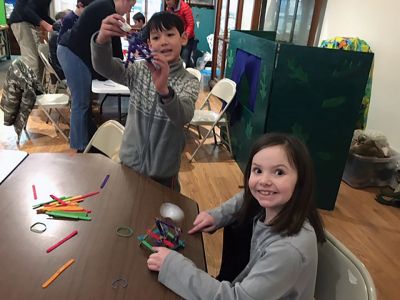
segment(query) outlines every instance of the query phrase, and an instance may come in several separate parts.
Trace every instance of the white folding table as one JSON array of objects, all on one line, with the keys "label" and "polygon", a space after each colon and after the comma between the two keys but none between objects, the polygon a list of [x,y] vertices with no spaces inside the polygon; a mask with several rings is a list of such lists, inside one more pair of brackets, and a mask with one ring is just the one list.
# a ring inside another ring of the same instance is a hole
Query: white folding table
[{"label": "white folding table", "polygon": [[118,111],[119,121],[121,122],[122,118],[121,107],[121,97],[124,96],[129,96],[130,92],[128,88],[128,87],[125,86],[117,83],[111,80],[103,81],[102,81],[95,79],[96,80],[92,80],[92,92],[94,93],[101,94],[105,94],[105,95],[101,102],[100,107],[100,113],[102,113],[102,107],[104,102],[108,96],[117,96],[118,100]]}]

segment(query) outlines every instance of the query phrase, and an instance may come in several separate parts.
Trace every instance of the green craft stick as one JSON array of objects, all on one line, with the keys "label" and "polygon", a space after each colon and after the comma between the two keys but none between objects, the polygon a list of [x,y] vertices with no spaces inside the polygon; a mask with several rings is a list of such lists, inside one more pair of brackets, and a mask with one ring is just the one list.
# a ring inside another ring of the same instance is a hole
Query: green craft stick
[{"label": "green craft stick", "polygon": [[147,248],[154,253],[155,252],[156,252],[153,248],[147,241],[143,240],[142,242],[141,240],[141,244],[142,244]]},{"label": "green craft stick", "polygon": [[57,211],[54,211],[50,212],[46,212],[46,214],[54,217],[58,217],[76,219],[87,220],[91,220],[91,218],[86,214],[88,213],[80,212],[67,212]]},{"label": "green craft stick", "polygon": [[50,200],[48,201],[39,203],[32,206],[32,209],[35,209],[40,207],[44,205],[44,204],[48,204],[53,202],[57,202],[54,200]]},{"label": "green craft stick", "polygon": [[[54,203],[58,201],[52,199],[52,200],[47,201],[36,204],[32,206],[32,209],[36,209],[46,204]],[[71,196],[64,196],[59,198],[62,200],[67,201],[72,198],[74,197]]]}]

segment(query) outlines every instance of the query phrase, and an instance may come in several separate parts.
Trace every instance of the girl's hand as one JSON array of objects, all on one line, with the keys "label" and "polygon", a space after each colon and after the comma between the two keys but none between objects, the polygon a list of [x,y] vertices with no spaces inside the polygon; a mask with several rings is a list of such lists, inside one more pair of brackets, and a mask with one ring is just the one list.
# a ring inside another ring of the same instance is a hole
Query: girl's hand
[{"label": "girl's hand", "polygon": [[122,16],[119,16],[121,15],[115,13],[115,14],[110,15],[103,19],[99,32],[96,39],[96,43],[100,44],[104,44],[112,40],[110,39],[115,36],[122,37],[127,35],[127,33],[121,29],[121,22],[125,23],[125,21]]},{"label": "girl's hand", "polygon": [[164,55],[160,53],[154,52],[152,52],[152,62],[150,63],[146,61],[146,63],[151,73],[152,77],[153,83],[157,92],[161,95],[167,95],[169,91],[168,88],[168,81],[169,69],[170,71],[169,65]]},{"label": "girl's hand", "polygon": [[150,255],[147,261],[148,269],[152,271],[160,271],[161,268],[164,262],[165,258],[165,257],[172,251],[164,247],[153,247],[154,250],[157,251],[157,252]]},{"label": "girl's hand", "polygon": [[197,216],[193,223],[194,227],[187,232],[191,234],[195,233],[199,231],[207,232],[211,232],[215,230],[216,229],[215,224],[215,219],[208,213],[204,211],[201,211]]}]

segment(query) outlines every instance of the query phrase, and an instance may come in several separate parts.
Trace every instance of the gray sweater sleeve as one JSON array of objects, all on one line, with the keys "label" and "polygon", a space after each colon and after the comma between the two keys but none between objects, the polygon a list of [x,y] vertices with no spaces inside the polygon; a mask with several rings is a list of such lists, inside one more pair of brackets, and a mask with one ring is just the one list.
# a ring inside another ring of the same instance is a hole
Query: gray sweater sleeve
[{"label": "gray sweater sleeve", "polygon": [[267,251],[259,258],[247,275],[240,282],[232,283],[225,281],[220,282],[203,271],[195,267],[193,262],[173,250],[165,259],[157,279],[167,287],[185,299],[204,299],[213,300],[225,299],[229,300],[240,299],[249,299],[258,300],[271,299],[281,299],[286,297],[290,288],[294,285],[301,270],[301,255],[296,249],[285,243],[279,243],[275,246],[269,247]]},{"label": "gray sweater sleeve", "polygon": [[235,215],[241,207],[243,203],[243,201],[244,191],[241,191],[225,202],[220,206],[218,207],[208,211],[209,214],[214,217],[216,223],[215,224],[217,229],[224,227],[234,222],[235,220]]},{"label": "gray sweater sleeve", "polygon": [[181,89],[179,92],[175,90],[174,97],[167,102],[163,103],[160,97],[159,101],[160,105],[168,116],[177,127],[182,127],[191,121],[194,115],[195,103],[198,97],[199,87],[200,82],[196,79],[197,80],[188,80],[184,89]]},{"label": "gray sweater sleeve", "polygon": [[[92,63],[95,71],[105,77],[123,85],[130,87],[134,84],[139,69],[148,68],[141,63],[130,64],[128,68],[125,68],[124,63],[118,58],[112,57],[112,48],[111,43],[102,44],[102,45],[96,43],[95,39],[98,33],[97,32],[92,36],[91,43]],[[190,77],[189,72],[185,77],[184,82],[180,82],[179,86],[173,86],[174,92],[175,92],[173,98],[164,103],[161,101],[161,97],[158,96],[158,104],[165,112],[173,123],[179,128],[190,122],[193,117],[195,105],[198,95],[200,82],[198,80]]]},{"label": "gray sweater sleeve", "polygon": [[98,44],[95,42],[98,32],[97,32],[92,35],[91,42],[91,54],[93,67],[95,71],[106,78],[123,85],[128,86],[128,75],[127,77],[128,69],[124,65],[121,59],[113,57],[112,46],[111,42],[103,44]]}]

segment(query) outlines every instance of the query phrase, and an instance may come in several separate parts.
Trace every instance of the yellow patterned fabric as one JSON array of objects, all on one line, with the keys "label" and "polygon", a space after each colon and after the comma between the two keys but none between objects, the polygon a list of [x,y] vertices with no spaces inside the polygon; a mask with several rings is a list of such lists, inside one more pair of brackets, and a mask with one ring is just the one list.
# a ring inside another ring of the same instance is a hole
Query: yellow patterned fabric
[{"label": "yellow patterned fabric", "polygon": [[[363,40],[358,38],[340,37],[333,37],[335,38],[327,39],[322,41],[320,47],[324,48],[335,49],[340,49],[352,51],[367,52],[372,52],[370,46]],[[357,129],[365,129],[367,121],[368,111],[370,102],[372,81],[373,66],[372,64],[364,95],[362,102],[358,120],[356,126]]]}]

